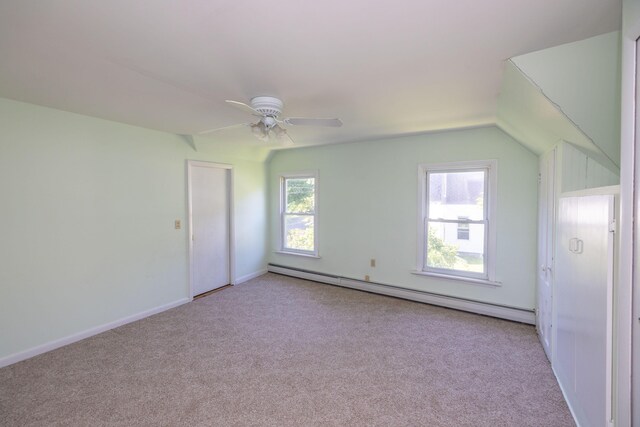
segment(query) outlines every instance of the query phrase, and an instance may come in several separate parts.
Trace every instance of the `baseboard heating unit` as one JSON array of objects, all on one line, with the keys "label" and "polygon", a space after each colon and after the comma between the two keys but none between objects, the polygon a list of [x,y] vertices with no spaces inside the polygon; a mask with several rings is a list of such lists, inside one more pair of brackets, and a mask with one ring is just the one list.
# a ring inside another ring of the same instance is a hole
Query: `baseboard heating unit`
[{"label": "baseboard heating unit", "polygon": [[268,271],[274,273],[308,280],[316,282],[339,286],[424,303],[460,310],[478,314],[530,324],[535,324],[535,314],[534,310],[489,303],[423,291],[408,289],[392,285],[365,281],[328,274],[316,272],[273,264],[268,264]]}]

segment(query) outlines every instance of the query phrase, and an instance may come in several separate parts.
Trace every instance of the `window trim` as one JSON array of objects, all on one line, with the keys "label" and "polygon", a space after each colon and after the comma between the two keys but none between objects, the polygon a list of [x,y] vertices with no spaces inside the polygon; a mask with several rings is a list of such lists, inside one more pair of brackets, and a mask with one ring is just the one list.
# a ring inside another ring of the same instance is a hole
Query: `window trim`
[{"label": "window trim", "polygon": [[[277,253],[291,255],[295,255],[314,258],[319,258],[318,231],[318,216],[319,186],[318,171],[299,171],[301,172],[285,173],[280,174],[279,179],[280,205],[279,213],[280,217],[280,224],[278,250],[274,251]],[[285,233],[286,197],[286,189],[285,184],[287,179],[298,179],[301,178],[314,178],[314,213],[308,215],[313,217],[313,231],[314,249],[311,251],[295,249],[285,247]]]},{"label": "window trim", "polygon": [[[497,283],[495,278],[496,248],[497,182],[497,159],[439,163],[424,163],[418,165],[418,185],[417,246],[417,267],[415,272],[422,275],[456,279],[471,283],[480,282],[492,284]],[[484,198],[485,220],[479,222],[486,224],[485,235],[485,256],[486,274],[469,273],[460,270],[440,269],[426,266],[426,223],[428,219],[428,172],[458,172],[478,169],[485,169],[487,174],[485,182],[485,194]]]}]

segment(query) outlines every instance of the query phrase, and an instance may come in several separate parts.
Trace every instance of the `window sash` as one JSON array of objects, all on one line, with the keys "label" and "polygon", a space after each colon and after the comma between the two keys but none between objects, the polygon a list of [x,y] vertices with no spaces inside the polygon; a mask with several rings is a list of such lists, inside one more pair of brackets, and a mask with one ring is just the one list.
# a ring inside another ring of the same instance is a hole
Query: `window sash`
[{"label": "window sash", "polygon": [[[292,251],[304,253],[311,254],[315,253],[315,215],[311,214],[283,214],[283,241],[282,248],[288,251]],[[287,241],[287,219],[292,217],[303,217],[312,218],[312,230],[313,248],[311,249],[295,248],[297,247],[288,246]]]},{"label": "window sash", "polygon": [[[458,276],[484,279],[488,279],[488,258],[489,224],[488,220],[480,221],[440,220],[431,220],[427,218],[424,218],[424,256],[422,262],[423,266],[422,270],[426,272],[432,272],[450,275],[453,273]],[[456,224],[478,224],[483,225],[483,270],[481,273],[452,268],[428,266],[429,244],[428,245],[429,228],[429,223]]]},{"label": "window sash", "polygon": [[488,219],[478,220],[452,220],[440,218],[431,218],[425,217],[424,220],[434,222],[448,223],[463,224],[484,224],[488,223]]},{"label": "window sash", "polygon": [[[489,253],[490,225],[489,216],[490,198],[496,195],[489,194],[490,182],[489,167],[449,168],[445,166],[441,167],[425,168],[425,175],[423,175],[425,186],[423,194],[424,199],[423,232],[423,256],[421,261],[422,267],[422,271],[428,272],[439,273],[454,276],[476,278],[489,280]],[[479,273],[451,268],[447,268],[433,267],[428,265],[429,246],[428,244],[429,228],[429,222],[435,223],[450,224],[465,224],[468,228],[470,224],[479,224],[483,225],[484,232],[483,245],[483,272]],[[430,199],[430,179],[432,174],[464,173],[465,172],[479,172],[483,172],[483,201],[482,212],[483,218],[479,220],[467,219],[459,219],[431,218]]]},{"label": "window sash", "polygon": [[454,168],[450,169],[441,168],[443,169],[435,168],[426,170],[426,186],[425,203],[426,213],[425,217],[432,220],[451,221],[460,221],[458,220],[450,220],[443,218],[439,218],[431,217],[430,200],[430,178],[432,174],[446,174],[453,173],[476,172],[483,172],[483,207],[482,211],[483,217],[481,220],[469,220],[472,221],[484,221],[488,220],[489,204],[488,198],[492,196],[488,194],[489,186],[489,168],[485,167],[479,168],[457,169]]},{"label": "window sash", "polygon": [[289,215],[311,215],[311,216],[315,215],[315,210],[313,211],[288,211],[284,210],[282,213],[282,214]]},{"label": "window sash", "polygon": [[[281,176],[280,189],[281,201],[280,214],[281,218],[280,225],[280,250],[289,253],[309,255],[317,255],[317,250],[318,246],[317,239],[317,180],[317,175],[311,174],[294,174]],[[313,236],[313,250],[301,249],[287,246],[287,218],[292,216],[305,217],[313,217],[313,223],[312,230]],[[288,211],[288,202],[287,181],[298,179],[313,179],[313,211]]]}]

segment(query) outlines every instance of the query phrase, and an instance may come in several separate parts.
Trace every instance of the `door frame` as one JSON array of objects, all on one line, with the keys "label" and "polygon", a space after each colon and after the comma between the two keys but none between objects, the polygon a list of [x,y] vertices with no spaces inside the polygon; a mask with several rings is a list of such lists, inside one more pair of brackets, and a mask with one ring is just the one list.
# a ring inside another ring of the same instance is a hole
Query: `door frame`
[{"label": "door frame", "polygon": [[640,143],[639,134],[640,120],[636,117],[640,110],[640,96],[637,83],[639,70],[638,48],[640,43],[640,9],[631,6],[631,2],[624,2],[623,9],[624,20],[621,41],[621,140],[620,183],[620,229],[618,285],[616,320],[618,352],[616,360],[617,370],[615,374],[617,399],[615,415],[617,425],[631,425],[640,423],[640,373],[631,367],[640,363],[640,312],[640,253],[637,249],[640,245],[638,217],[640,210],[640,192],[638,186],[640,178],[640,150],[636,147]]},{"label": "door frame", "polygon": [[234,220],[234,204],[233,197],[234,191],[233,166],[229,164],[209,162],[205,161],[187,160],[186,175],[187,173],[187,198],[188,220],[188,247],[189,269],[189,298],[193,300],[194,294],[193,286],[194,268],[193,243],[192,193],[192,171],[194,167],[223,169],[227,171],[228,175],[227,193],[228,197],[228,216],[229,220],[228,227],[228,241],[229,261],[228,270],[230,285],[235,285],[235,243]]},{"label": "door frame", "polygon": [[638,217],[640,210],[640,193],[638,186],[640,179],[640,151],[637,147],[640,142],[640,120],[637,115],[640,111],[640,94],[638,88],[640,61],[638,50],[640,39],[640,9],[635,1],[623,1],[623,22],[621,36],[621,157],[620,165],[621,205],[619,260],[619,269],[618,308],[616,321],[619,349],[617,361],[618,369],[616,373],[618,401],[616,411],[617,419],[616,425],[631,425],[640,423],[640,373],[631,367],[640,364],[640,325],[638,320],[640,307],[640,253],[638,249],[640,245]]}]

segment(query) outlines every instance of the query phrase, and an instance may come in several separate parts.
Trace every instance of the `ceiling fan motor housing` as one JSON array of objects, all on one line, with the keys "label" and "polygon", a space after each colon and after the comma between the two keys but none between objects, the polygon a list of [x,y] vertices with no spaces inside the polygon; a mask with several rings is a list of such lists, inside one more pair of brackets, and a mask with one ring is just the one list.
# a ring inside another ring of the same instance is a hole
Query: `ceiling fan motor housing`
[{"label": "ceiling fan motor housing", "polygon": [[251,107],[266,116],[274,117],[278,117],[281,113],[283,108],[283,102],[279,99],[273,97],[265,96],[259,96],[251,99]]}]

